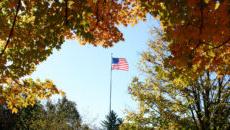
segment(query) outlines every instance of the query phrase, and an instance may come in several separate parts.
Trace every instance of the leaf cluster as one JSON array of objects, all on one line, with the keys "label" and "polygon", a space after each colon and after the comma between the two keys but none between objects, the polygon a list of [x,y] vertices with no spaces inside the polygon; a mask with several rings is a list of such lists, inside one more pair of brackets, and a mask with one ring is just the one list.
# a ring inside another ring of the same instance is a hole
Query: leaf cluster
[{"label": "leaf cluster", "polygon": [[147,12],[149,13],[160,21],[163,32],[163,39],[169,43],[169,49],[172,55],[170,59],[170,64],[175,66],[180,69],[185,71],[189,69],[194,69],[194,72],[200,72],[204,70],[214,71],[221,75],[226,72],[229,74],[230,53],[230,15],[229,11],[230,7],[230,3],[229,0],[174,0],[176,1],[168,0],[126,0],[128,4],[132,5],[130,10],[134,10],[132,11],[138,10],[146,13],[140,17],[146,17]]}]

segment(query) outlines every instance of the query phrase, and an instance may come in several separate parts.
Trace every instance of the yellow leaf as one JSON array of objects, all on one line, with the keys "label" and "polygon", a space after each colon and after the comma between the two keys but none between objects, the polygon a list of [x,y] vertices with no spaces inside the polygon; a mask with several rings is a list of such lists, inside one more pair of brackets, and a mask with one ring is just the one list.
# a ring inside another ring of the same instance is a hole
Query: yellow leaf
[{"label": "yellow leaf", "polygon": [[65,96],[65,92],[63,91],[60,92],[61,96]]},{"label": "yellow leaf", "polygon": [[210,57],[215,57],[215,53],[213,51],[209,51],[208,54]]},{"label": "yellow leaf", "polygon": [[18,109],[14,108],[12,109],[12,113],[17,113],[18,111]]},{"label": "yellow leaf", "polygon": [[204,1],[207,5],[209,2],[209,0],[204,0]]},{"label": "yellow leaf", "polygon": [[73,1],[68,1],[68,8],[71,8],[72,6],[75,2]]},{"label": "yellow leaf", "polygon": [[220,4],[220,2],[218,1],[216,1],[215,8],[215,10],[219,8]]}]

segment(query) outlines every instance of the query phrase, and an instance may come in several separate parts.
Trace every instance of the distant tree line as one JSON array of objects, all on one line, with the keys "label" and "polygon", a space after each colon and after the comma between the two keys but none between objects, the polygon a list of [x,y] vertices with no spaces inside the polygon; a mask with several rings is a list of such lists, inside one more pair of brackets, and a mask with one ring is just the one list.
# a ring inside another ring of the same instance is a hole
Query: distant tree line
[{"label": "distant tree line", "polygon": [[44,105],[43,105],[39,102],[36,103],[33,107],[29,107],[19,110],[19,112],[15,114],[11,114],[13,113],[4,105],[0,105],[0,129],[3,130],[88,130],[89,128],[87,125],[83,124],[79,113],[74,102],[70,101],[65,97],[63,98],[58,100],[57,104],[50,101],[49,101]]}]

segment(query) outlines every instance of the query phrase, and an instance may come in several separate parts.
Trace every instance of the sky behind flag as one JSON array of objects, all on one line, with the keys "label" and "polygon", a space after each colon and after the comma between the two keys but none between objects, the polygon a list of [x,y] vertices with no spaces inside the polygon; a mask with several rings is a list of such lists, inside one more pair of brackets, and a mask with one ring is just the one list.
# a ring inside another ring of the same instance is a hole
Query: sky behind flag
[{"label": "sky behind flag", "polygon": [[145,23],[141,22],[137,25],[133,27],[120,27],[124,35],[125,41],[117,43],[114,47],[105,49],[101,47],[93,47],[92,45],[88,45],[82,46],[77,41],[73,40],[67,40],[59,51],[55,51],[46,61],[42,63],[37,67],[37,71],[33,73],[32,77],[35,78],[45,79],[49,79],[53,80],[57,87],[65,91],[67,98],[75,102],[79,111],[82,116],[84,121],[91,124],[91,125],[96,124],[100,127],[100,122],[105,119],[105,115],[109,112],[109,93],[111,58],[111,54],[112,52],[114,57],[125,57],[129,65],[129,72],[121,71],[113,71],[113,83],[112,104],[112,108],[119,116],[123,117],[124,115],[125,109],[135,110],[136,106],[134,101],[133,101],[128,93],[128,86],[134,76],[138,75],[137,65],[139,61],[140,55],[141,52],[146,49],[146,43],[149,37],[149,29],[154,26],[159,26],[159,23],[155,22],[151,19],[150,22]]}]

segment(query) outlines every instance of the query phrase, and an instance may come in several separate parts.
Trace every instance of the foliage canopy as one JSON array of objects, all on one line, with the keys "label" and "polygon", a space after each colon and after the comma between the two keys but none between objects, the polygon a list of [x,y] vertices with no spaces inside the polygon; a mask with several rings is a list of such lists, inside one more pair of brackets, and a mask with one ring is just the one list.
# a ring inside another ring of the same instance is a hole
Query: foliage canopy
[{"label": "foliage canopy", "polygon": [[140,19],[145,20],[146,15],[149,14],[160,20],[163,31],[163,39],[169,43],[169,51],[172,55],[168,59],[170,64],[185,72],[192,69],[194,77],[200,73],[204,73],[204,70],[213,71],[220,76],[230,73],[229,62],[230,64],[230,1],[228,0],[140,0],[2,0],[0,3],[0,89],[0,104],[6,104],[13,112],[17,112],[17,108],[26,107],[35,103],[35,99],[49,98],[53,94],[58,94],[63,93],[50,81],[37,81],[25,78],[36,70],[36,65],[45,60],[52,54],[53,49],[60,49],[65,39],[78,39],[82,45],[88,43],[96,46],[99,45],[106,47],[110,47],[115,43],[124,39],[122,33],[118,30],[118,25],[123,24],[123,25],[134,24]]},{"label": "foliage canopy", "polygon": [[229,64],[230,62],[230,15],[229,11],[230,7],[230,0],[147,0],[149,1],[141,0],[127,0],[127,3],[131,4],[134,10],[140,10],[138,11],[149,13],[156,18],[160,20],[164,35],[163,34],[163,39],[169,43],[169,50],[172,55],[170,58],[170,64],[174,65],[178,68],[185,70],[193,68],[195,73],[196,71],[198,73],[204,70],[214,71],[221,75],[226,72],[229,74],[230,72]]},{"label": "foliage canopy", "polygon": [[138,112],[129,112],[125,122],[122,127],[124,129],[130,128],[135,129],[151,129],[155,128],[170,129],[225,129],[230,129],[229,123],[230,109],[230,77],[227,73],[220,77],[215,73],[217,72],[207,70],[195,77],[192,74],[188,75],[189,72],[185,73],[182,71],[169,64],[168,64],[170,55],[168,45],[168,43],[163,40],[160,35],[158,38],[148,44],[149,46],[149,50],[142,53],[141,57],[140,68],[145,77],[142,81],[137,77],[134,78],[130,86],[130,93],[139,104],[139,108]]},{"label": "foliage canopy", "polygon": [[94,45],[101,45],[105,47],[111,46],[115,43],[123,39],[122,34],[117,27],[117,25],[122,23],[127,25],[127,21],[121,17],[123,17],[123,15],[119,13],[126,9],[122,4],[117,1],[103,0],[25,0],[2,0],[0,3],[0,74],[0,104],[8,104],[8,108],[12,109],[13,112],[17,112],[18,108],[22,107],[26,107],[35,103],[35,99],[41,99],[50,97],[53,94],[59,94],[63,92],[59,90],[53,85],[52,81],[47,81],[43,82],[25,78],[33,72],[35,71],[37,65],[41,62],[47,59],[48,56],[52,54],[53,49],[60,49],[65,39],[78,39],[83,44],[90,43]]}]

